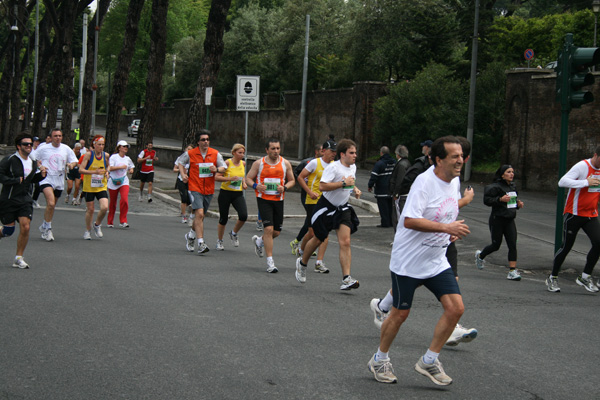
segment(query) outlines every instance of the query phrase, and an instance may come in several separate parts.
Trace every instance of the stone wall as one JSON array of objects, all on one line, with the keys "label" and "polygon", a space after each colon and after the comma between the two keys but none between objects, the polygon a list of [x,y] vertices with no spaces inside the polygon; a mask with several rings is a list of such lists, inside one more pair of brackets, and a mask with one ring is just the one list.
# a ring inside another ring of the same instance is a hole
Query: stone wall
[{"label": "stone wall", "polygon": [[[556,191],[558,179],[558,163],[560,147],[561,112],[560,105],[555,99],[556,74],[551,70],[527,69],[507,72],[505,122],[505,131],[503,137],[502,162],[512,164],[516,171],[516,176],[523,188],[534,190]],[[598,130],[600,119],[600,93],[598,82],[600,75],[595,73],[596,83],[591,89],[596,99],[594,102],[572,110],[569,117],[569,131],[567,153],[567,169],[582,159],[591,157],[599,143]]]},{"label": "stone wall", "polygon": [[[333,134],[337,140],[348,137],[358,143],[359,161],[365,160],[369,155],[376,154],[379,150],[379,144],[372,142],[371,130],[374,124],[373,103],[380,97],[387,93],[387,84],[380,82],[357,82],[352,88],[331,90],[311,91],[307,92],[306,113],[306,135],[305,144],[306,156],[311,155],[313,146],[326,140],[329,134]],[[248,151],[253,152],[263,152],[266,139],[273,136],[279,138],[282,144],[282,155],[293,158],[298,156],[301,103],[301,92],[291,91],[282,94],[284,104],[280,105],[279,94],[264,94],[261,112],[248,112]],[[210,143],[216,146],[228,147],[237,142],[244,143],[245,125],[245,112],[235,112],[235,99],[213,98],[209,119],[210,130],[214,133]],[[175,100],[173,107],[161,108],[156,136],[183,139],[184,129],[192,99]]]}]

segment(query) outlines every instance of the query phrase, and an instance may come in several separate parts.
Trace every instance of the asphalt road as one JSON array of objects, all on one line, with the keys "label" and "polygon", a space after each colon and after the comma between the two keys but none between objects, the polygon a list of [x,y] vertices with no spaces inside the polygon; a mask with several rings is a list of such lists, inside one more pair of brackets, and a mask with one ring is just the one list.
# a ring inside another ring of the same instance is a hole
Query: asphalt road
[{"label": "asphalt road", "polygon": [[419,289],[411,315],[397,337],[390,354],[400,383],[390,386],[376,382],[365,365],[378,346],[379,331],[374,327],[369,306],[370,298],[383,296],[389,285],[388,267],[392,230],[376,228],[377,218],[365,218],[353,240],[353,276],[361,282],[360,288],[346,293],[339,290],[341,275],[337,258],[338,245],[334,234],[325,261],[332,272],[326,275],[309,273],[303,286],[294,279],[294,260],[288,244],[300,227],[301,218],[286,218],[282,235],[275,242],[275,262],[281,272],[268,275],[265,260],[255,256],[250,237],[256,233],[253,222],[242,228],[240,248],[233,248],[226,237],[224,252],[214,251],[217,219],[207,218],[205,232],[212,250],[202,257],[185,251],[183,236],[188,228],[180,223],[177,208],[157,196],[152,204],[136,202],[138,191],[131,189],[130,230],[104,228],[104,238],[83,241],[84,207],[65,206],[61,200],[53,222],[54,242],[44,242],[36,230],[42,219],[41,209],[35,211],[31,238],[25,257],[31,270],[11,269],[16,237],[0,241],[0,399],[363,399],[367,398],[538,399],[596,398],[599,350],[595,334],[600,323],[598,297],[575,285],[570,268],[580,270],[588,242],[578,239],[579,250],[568,257],[560,294],[547,293],[543,281],[552,261],[551,233],[547,227],[551,212],[534,211],[546,207],[543,196],[530,197],[531,215],[524,210],[518,219],[520,262],[525,278],[520,282],[506,281],[505,247],[489,259],[488,266],[482,272],[473,267],[473,252],[488,242],[487,209],[476,199],[463,213],[473,233],[459,244],[460,283],[466,306],[463,324],[480,330],[476,341],[443,350],[440,358],[454,382],[450,387],[439,388],[413,370],[415,362],[426,350],[442,308],[428,291]]}]

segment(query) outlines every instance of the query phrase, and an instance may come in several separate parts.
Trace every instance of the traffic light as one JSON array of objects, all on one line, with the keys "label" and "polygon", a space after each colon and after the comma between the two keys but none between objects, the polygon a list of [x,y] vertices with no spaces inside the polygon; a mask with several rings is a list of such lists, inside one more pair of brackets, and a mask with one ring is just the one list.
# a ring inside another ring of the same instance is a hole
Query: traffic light
[{"label": "traffic light", "polygon": [[600,48],[581,48],[573,46],[571,52],[570,84],[571,88],[570,105],[574,108],[579,108],[584,104],[592,102],[594,98],[593,94],[589,91],[585,90],[580,90],[585,86],[592,85],[595,80],[589,69],[599,63],[600,57]]},{"label": "traffic light", "polygon": [[573,46],[572,41],[572,34],[568,33],[566,36],[564,47],[559,52],[557,63],[555,70],[557,74],[556,87],[556,100],[561,103],[563,110],[569,110],[573,108],[579,108],[584,104],[591,103],[594,99],[594,95],[589,91],[581,89],[584,87],[593,84],[595,80],[589,69],[600,62],[600,48],[584,48]]}]

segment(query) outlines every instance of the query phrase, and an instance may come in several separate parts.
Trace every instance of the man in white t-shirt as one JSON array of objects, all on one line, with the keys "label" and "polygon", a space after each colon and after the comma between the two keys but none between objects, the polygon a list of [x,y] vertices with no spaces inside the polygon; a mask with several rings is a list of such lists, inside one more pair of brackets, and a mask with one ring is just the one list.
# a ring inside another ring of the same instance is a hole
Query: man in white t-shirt
[{"label": "man in white t-shirt", "polygon": [[340,159],[330,164],[324,170],[319,185],[319,190],[323,193],[317,203],[312,216],[311,223],[314,235],[305,246],[304,253],[296,261],[295,277],[301,283],[306,283],[306,271],[308,262],[313,252],[328,237],[330,230],[336,230],[340,249],[339,255],[343,278],[340,290],[347,290],[359,288],[359,282],[350,276],[351,264],[350,234],[356,231],[359,222],[353,209],[347,202],[353,191],[356,198],[360,197],[361,191],[355,187],[356,166],[355,162],[357,154],[355,143],[349,139],[342,139],[337,145],[337,149]]},{"label": "man in white t-shirt", "polygon": [[50,135],[52,141],[48,144],[39,146],[31,155],[30,157],[46,168],[47,172],[46,178],[40,182],[40,190],[44,194],[46,201],[46,208],[44,214],[44,222],[39,228],[42,238],[49,242],[54,240],[51,224],[53,218],[56,202],[61,195],[64,188],[65,176],[65,168],[68,164],[69,168],[74,168],[77,164],[78,160],[72,149],[68,146],[61,143],[63,135],[60,129],[53,129]]},{"label": "man in white t-shirt", "polygon": [[397,381],[388,354],[390,347],[402,324],[409,315],[415,290],[422,285],[431,291],[441,303],[444,309],[444,313],[435,327],[433,339],[425,355],[421,357],[415,366],[416,371],[429,378],[437,385],[449,385],[453,380],[446,374],[438,358],[440,352],[465,310],[457,281],[445,256],[446,249],[451,242],[461,238],[470,233],[468,226],[461,220],[457,221],[460,196],[459,192],[460,184],[458,177],[463,165],[462,148],[459,139],[453,136],[438,138],[432,145],[431,156],[434,166],[418,176],[412,186],[402,213],[395,236],[390,263],[392,279],[393,307],[381,328],[381,335],[379,348],[368,363],[368,369],[373,373],[376,380],[385,383],[393,383]]}]

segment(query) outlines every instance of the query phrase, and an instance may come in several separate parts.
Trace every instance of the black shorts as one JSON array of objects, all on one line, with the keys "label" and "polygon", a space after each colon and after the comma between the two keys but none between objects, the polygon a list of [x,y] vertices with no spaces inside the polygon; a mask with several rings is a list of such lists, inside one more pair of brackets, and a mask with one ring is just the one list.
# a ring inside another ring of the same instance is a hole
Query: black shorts
[{"label": "black shorts", "polygon": [[143,182],[153,182],[154,178],[154,172],[149,172],[151,173],[140,173],[140,181]]},{"label": "black shorts", "polygon": [[420,279],[396,274],[391,271],[392,284],[393,306],[398,309],[407,310],[411,308],[415,290],[422,284],[433,293],[439,301],[442,296],[448,294],[461,294],[457,281],[450,267],[437,275],[426,279]]},{"label": "black shorts", "polygon": [[282,230],[284,206],[283,201],[278,201],[266,200],[261,198],[257,198],[257,202],[259,214],[262,218],[263,226],[273,226],[274,230],[279,232]]},{"label": "black shorts", "polygon": [[0,220],[4,226],[5,225],[10,224],[18,220],[19,217],[26,217],[32,220],[33,211],[33,207],[32,203],[7,201],[0,204]]},{"label": "black shorts", "polygon": [[44,185],[40,185],[40,192],[42,192],[43,194],[44,189],[49,187],[53,189],[53,191],[55,199],[61,198],[60,197],[62,193],[62,190],[55,189],[52,185],[48,184],[42,184]]},{"label": "black shorts", "polygon": [[83,194],[86,202],[93,202],[95,198],[99,200],[103,198],[107,198],[108,200],[108,192],[106,191],[102,191],[98,192],[84,192]]},{"label": "black shorts", "polygon": [[76,168],[70,169],[67,175],[67,179],[70,180],[72,180],[81,179],[81,175],[77,166]]},{"label": "black shorts", "polygon": [[179,179],[177,179],[176,184],[176,188],[178,189],[180,196],[181,203],[186,204],[191,204],[190,197],[189,199],[188,185]]},{"label": "black shorts", "polygon": [[314,234],[322,243],[328,236],[330,231],[338,229],[340,225],[346,225],[352,229],[352,208],[348,205],[335,208],[322,196],[314,209],[311,221],[311,226]]}]

